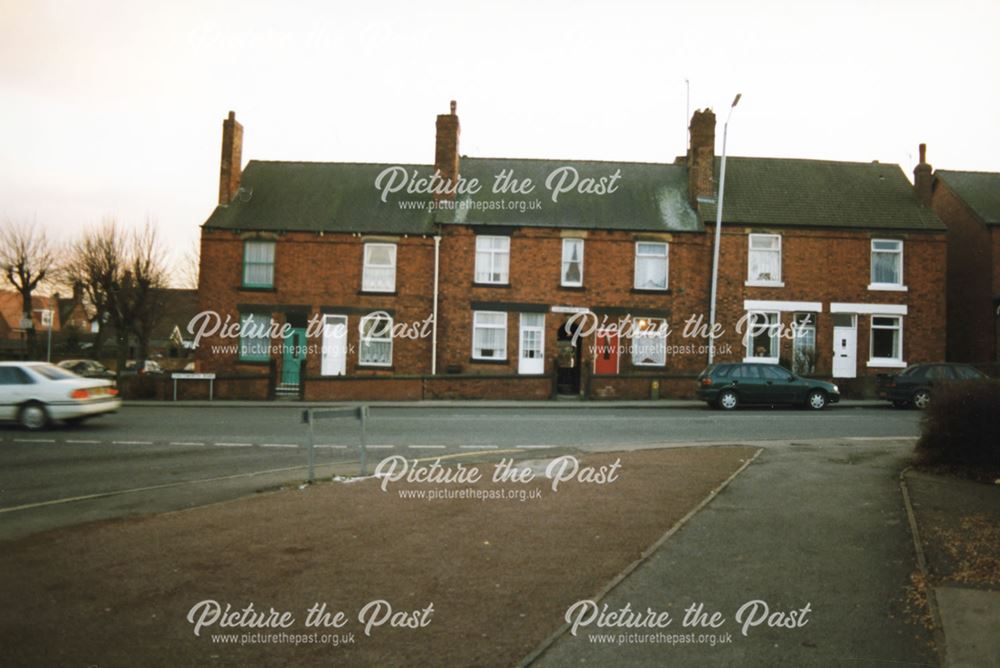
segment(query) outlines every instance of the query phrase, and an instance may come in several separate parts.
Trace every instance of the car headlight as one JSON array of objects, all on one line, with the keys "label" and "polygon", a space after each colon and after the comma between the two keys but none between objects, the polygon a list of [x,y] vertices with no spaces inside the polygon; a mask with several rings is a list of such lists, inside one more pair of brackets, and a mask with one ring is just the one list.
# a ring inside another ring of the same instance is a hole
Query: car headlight
[{"label": "car headlight", "polygon": [[835,384],[834,383],[833,388],[834,393],[840,394],[839,393],[839,387]]}]

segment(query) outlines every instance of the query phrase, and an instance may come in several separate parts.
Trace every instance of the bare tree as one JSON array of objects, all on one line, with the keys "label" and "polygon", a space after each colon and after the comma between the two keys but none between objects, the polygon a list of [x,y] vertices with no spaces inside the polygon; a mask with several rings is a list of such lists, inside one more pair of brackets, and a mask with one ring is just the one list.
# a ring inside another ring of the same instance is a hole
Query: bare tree
[{"label": "bare tree", "polygon": [[195,238],[191,243],[183,255],[177,277],[179,283],[179,287],[189,289],[198,289],[200,270],[200,238]]},{"label": "bare tree", "polygon": [[35,224],[22,223],[18,224],[8,221],[0,231],[0,264],[8,281],[21,295],[23,316],[26,327],[27,350],[29,357],[34,357],[36,350],[36,334],[33,323],[33,292],[56,270],[57,256],[44,231]]},{"label": "bare tree", "polygon": [[162,318],[167,280],[163,249],[153,222],[148,220],[144,227],[129,234],[123,231],[113,219],[107,219],[99,226],[84,232],[74,245],[68,265],[70,278],[81,283],[88,298],[97,311],[98,329],[96,346],[98,354],[108,329],[114,330],[117,364],[119,372],[125,367],[131,338],[135,337],[137,345],[137,356],[140,363],[146,359],[153,330]]}]

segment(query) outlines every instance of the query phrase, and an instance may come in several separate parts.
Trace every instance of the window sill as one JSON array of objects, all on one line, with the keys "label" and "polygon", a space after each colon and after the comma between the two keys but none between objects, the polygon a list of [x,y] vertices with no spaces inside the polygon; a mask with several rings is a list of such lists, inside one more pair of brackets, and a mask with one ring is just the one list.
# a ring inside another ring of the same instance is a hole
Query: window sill
[{"label": "window sill", "polygon": [[655,369],[659,368],[661,369],[665,367],[665,363],[659,364],[645,364],[633,362],[632,361],[631,366],[637,369]]},{"label": "window sill", "polygon": [[485,364],[504,365],[508,365],[508,359],[480,358],[470,357],[469,362],[475,364]]},{"label": "window sill", "polygon": [[394,372],[395,370],[393,365],[386,365],[364,364],[359,363],[356,368],[357,370],[372,371],[383,371]]},{"label": "window sill", "polygon": [[758,281],[748,280],[744,282],[746,287],[764,287],[781,288],[785,287],[785,283],[782,281]]},{"label": "window sill", "polygon": [[273,286],[250,286],[240,284],[237,289],[241,291],[254,292],[276,292],[276,288]]},{"label": "window sill", "polygon": [[909,291],[907,286],[889,284],[883,284],[873,283],[868,285],[868,290],[873,291],[882,291],[905,292]]},{"label": "window sill", "polygon": [[774,364],[779,364],[779,358],[775,357],[743,357],[743,363],[751,363]]},{"label": "window sill", "polygon": [[375,296],[397,296],[397,290],[387,291],[372,290],[360,289],[357,294],[360,296],[364,296],[368,295]]},{"label": "window sill", "polygon": [[479,288],[502,288],[507,289],[511,287],[509,282],[503,283],[483,283],[474,281],[472,284],[472,287]]},{"label": "window sill", "polygon": [[633,294],[671,294],[671,290],[668,288],[659,289],[661,288],[639,288],[633,287],[630,292]]},{"label": "window sill", "polygon": [[578,291],[580,292],[585,291],[586,288],[582,285],[571,285],[561,284],[557,287],[562,290],[573,291]]},{"label": "window sill", "polygon": [[908,364],[899,360],[880,358],[873,358],[867,362],[866,366],[870,368],[905,368]]}]

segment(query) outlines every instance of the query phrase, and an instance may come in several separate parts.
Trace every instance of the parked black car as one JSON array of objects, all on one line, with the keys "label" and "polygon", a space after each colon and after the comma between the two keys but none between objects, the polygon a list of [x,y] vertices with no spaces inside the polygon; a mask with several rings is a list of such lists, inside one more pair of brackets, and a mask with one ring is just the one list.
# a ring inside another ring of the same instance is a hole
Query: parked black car
[{"label": "parked black car", "polygon": [[88,378],[115,379],[115,374],[99,362],[94,360],[80,359],[72,359],[60,362],[58,366],[80,376]]},{"label": "parked black car", "polygon": [[898,374],[880,374],[877,379],[877,393],[880,398],[891,402],[896,408],[904,408],[912,406],[922,410],[929,406],[934,389],[944,383],[978,380],[988,378],[985,374],[968,365],[951,363],[929,363],[911,365]]},{"label": "parked black car", "polygon": [[698,377],[697,396],[713,407],[731,410],[742,404],[762,404],[775,405],[779,404],[802,405],[819,411],[829,404],[838,402],[840,398],[839,388],[831,383],[797,376],[780,365],[760,363],[721,363],[708,366]]}]

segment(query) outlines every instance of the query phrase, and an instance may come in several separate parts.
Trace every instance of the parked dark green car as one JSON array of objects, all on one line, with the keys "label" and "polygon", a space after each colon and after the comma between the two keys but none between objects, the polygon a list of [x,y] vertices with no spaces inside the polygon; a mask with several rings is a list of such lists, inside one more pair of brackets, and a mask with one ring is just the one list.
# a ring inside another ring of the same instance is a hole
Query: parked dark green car
[{"label": "parked dark green car", "polygon": [[891,402],[896,408],[904,408],[912,406],[918,409],[924,409],[929,406],[934,388],[947,383],[986,379],[986,375],[971,366],[952,363],[913,364],[898,374],[881,374],[878,378],[877,394],[880,398]]},{"label": "parked dark green car", "polygon": [[775,405],[782,404],[806,406],[815,410],[821,410],[829,404],[838,402],[840,398],[839,388],[831,383],[797,376],[780,365],[759,363],[723,363],[710,365],[699,375],[697,396],[713,407],[731,410],[742,404],[756,404]]}]

